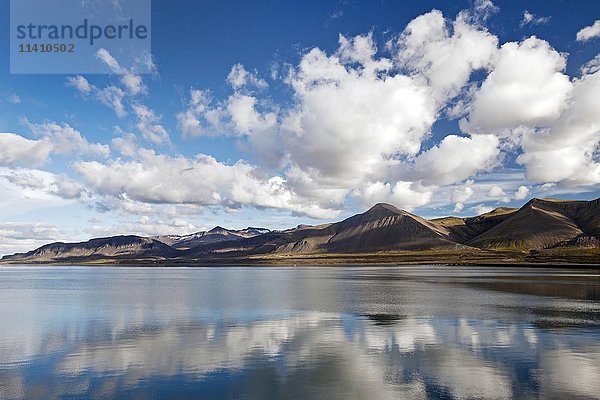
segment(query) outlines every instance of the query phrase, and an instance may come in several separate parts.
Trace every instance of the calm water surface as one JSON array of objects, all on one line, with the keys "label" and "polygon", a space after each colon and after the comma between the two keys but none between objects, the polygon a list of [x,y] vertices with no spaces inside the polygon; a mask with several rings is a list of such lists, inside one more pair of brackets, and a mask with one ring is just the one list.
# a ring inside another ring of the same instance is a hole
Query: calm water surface
[{"label": "calm water surface", "polygon": [[429,267],[265,268],[238,267],[215,268],[1,267],[0,272],[0,399],[106,398],[141,399],[163,398],[240,399],[536,398],[598,398],[600,394],[600,273],[596,270]]}]

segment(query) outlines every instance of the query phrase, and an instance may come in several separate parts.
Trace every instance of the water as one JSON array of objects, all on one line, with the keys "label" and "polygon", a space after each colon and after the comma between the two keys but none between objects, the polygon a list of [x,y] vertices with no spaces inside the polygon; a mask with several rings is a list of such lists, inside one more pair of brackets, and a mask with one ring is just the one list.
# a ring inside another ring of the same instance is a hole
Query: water
[{"label": "water", "polygon": [[431,267],[209,268],[1,267],[0,276],[0,399],[106,398],[141,399],[163,398],[262,399],[515,398],[597,398],[600,394],[600,274],[597,270]]}]

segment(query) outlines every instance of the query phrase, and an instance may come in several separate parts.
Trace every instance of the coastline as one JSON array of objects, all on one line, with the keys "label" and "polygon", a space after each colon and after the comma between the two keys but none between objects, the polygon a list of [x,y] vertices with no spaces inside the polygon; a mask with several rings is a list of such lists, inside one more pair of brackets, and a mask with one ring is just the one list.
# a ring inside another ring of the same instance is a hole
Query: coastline
[{"label": "coastline", "polygon": [[586,252],[580,250],[577,254],[556,254],[550,255],[535,253],[527,253],[512,251],[481,251],[468,253],[447,251],[414,251],[371,253],[303,254],[275,254],[255,256],[213,256],[194,259],[172,258],[151,259],[119,258],[100,258],[96,259],[82,258],[70,258],[50,260],[29,261],[17,260],[0,260],[0,266],[19,265],[53,265],[76,266],[144,266],[204,267],[250,266],[265,267],[275,266],[282,267],[295,267],[316,266],[320,267],[358,265],[389,266],[417,265],[462,266],[488,266],[541,267],[564,266],[600,269],[600,254],[592,249]]}]

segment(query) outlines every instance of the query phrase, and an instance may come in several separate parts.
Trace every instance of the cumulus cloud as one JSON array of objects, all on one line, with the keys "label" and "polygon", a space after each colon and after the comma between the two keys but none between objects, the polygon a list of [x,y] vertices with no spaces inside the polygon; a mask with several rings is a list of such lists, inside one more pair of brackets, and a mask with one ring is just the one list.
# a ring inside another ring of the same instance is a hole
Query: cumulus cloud
[{"label": "cumulus cloud", "polygon": [[[490,0],[475,0],[471,17],[477,23],[481,23],[486,21],[492,15],[498,12],[501,9]],[[466,10],[462,12],[469,16],[469,14]]]},{"label": "cumulus cloud", "polygon": [[370,34],[350,39],[340,38],[340,50],[329,56],[319,49],[313,49],[304,55],[298,67],[290,74],[289,82],[295,93],[297,105],[283,116],[281,126],[282,140],[291,163],[303,172],[310,184],[319,187],[339,186],[339,182],[344,182],[348,188],[361,185],[371,171],[390,163],[397,156],[412,156],[418,153],[422,140],[427,134],[435,118],[437,106],[428,89],[409,76],[384,72],[391,67],[390,60],[373,58],[377,51]]},{"label": "cumulus cloud", "polygon": [[66,200],[77,199],[81,197],[83,190],[82,185],[66,176],[54,174],[49,172],[33,169],[26,169],[21,168],[17,169],[0,169],[0,176],[19,188],[40,191],[53,195]]},{"label": "cumulus cloud", "polygon": [[103,225],[96,222],[83,230],[94,237],[103,236],[124,235],[122,234],[144,236],[175,235],[184,235],[203,230],[203,227],[198,226],[183,219],[177,219],[164,220],[155,218],[151,218],[147,216],[141,216],[137,221],[131,222],[126,222],[110,225]]},{"label": "cumulus cloud", "polygon": [[471,180],[466,183],[466,184],[459,187],[452,192],[451,197],[451,201],[455,203],[464,203],[472,197],[474,193],[472,186],[475,183]]},{"label": "cumulus cloud", "polygon": [[76,75],[78,76],[71,77],[67,77],[67,85],[73,87],[79,91],[84,94],[88,94],[92,91],[93,87],[86,78],[80,75]]},{"label": "cumulus cloud", "polygon": [[415,171],[419,177],[433,184],[449,184],[464,180],[472,176],[476,173],[491,168],[497,164],[497,159],[500,153],[498,146],[500,141],[493,135],[475,135],[471,137],[462,137],[454,135],[447,135],[441,143],[418,156],[415,162]]},{"label": "cumulus cloud", "polygon": [[11,254],[18,251],[23,252],[28,251],[34,248],[38,247],[51,241],[56,241],[64,237],[57,226],[49,224],[25,222],[0,222],[0,256],[4,254]]},{"label": "cumulus cloud", "polygon": [[530,12],[526,10],[525,9],[520,25],[522,27],[526,25],[535,25],[546,24],[550,21],[551,17],[549,16],[545,16],[541,17],[537,16]]},{"label": "cumulus cloud", "polygon": [[515,199],[520,200],[524,199],[529,195],[530,191],[530,190],[528,187],[524,186],[520,186],[516,192],[515,193]]},{"label": "cumulus cloud", "polygon": [[599,71],[600,71],[600,54],[598,54],[591,60],[583,64],[580,69],[582,75],[587,75],[595,73]]},{"label": "cumulus cloud", "polygon": [[577,32],[576,37],[576,41],[587,41],[594,38],[600,37],[600,20],[597,20],[591,25],[583,28]]},{"label": "cumulus cloud", "polygon": [[125,92],[121,89],[115,86],[109,86],[97,91],[96,96],[99,101],[103,104],[113,109],[119,118],[123,118],[127,113],[125,109],[124,102]]},{"label": "cumulus cloud", "polygon": [[[140,147],[137,141],[145,139],[153,145],[171,144],[160,114],[139,101],[148,90],[134,68],[124,68],[107,50],[98,51],[98,57],[119,80],[99,89],[81,76],[69,77],[66,84],[114,109],[119,118],[129,115],[136,128],[132,133],[121,132],[110,143],[120,158],[73,163],[86,186],[97,198],[98,207],[119,207],[132,213],[151,213],[154,204],[205,206],[216,205],[229,209],[247,206],[274,208],[317,217],[331,217],[351,199],[365,207],[377,202],[390,202],[402,208],[411,209],[426,206],[441,197],[455,204],[455,212],[463,212],[466,204],[505,201],[520,183],[479,185],[482,176],[508,160],[516,160],[531,184],[590,185],[600,184],[598,100],[598,62],[595,58],[581,67],[581,77],[571,78],[565,72],[567,55],[559,53],[547,42],[534,37],[502,44],[483,24],[497,8],[491,1],[478,0],[470,11],[462,11],[452,21],[436,10],[417,17],[380,50],[371,32],[353,37],[339,36],[337,49],[327,52],[317,47],[305,50],[297,65],[288,65],[284,73],[273,75],[290,91],[290,100],[278,105],[266,92],[268,85],[257,73],[239,64],[233,65],[226,78],[232,93],[214,100],[211,91],[190,88],[186,104],[176,116],[178,130],[186,137],[225,136],[250,155],[249,160],[225,163],[203,153],[195,157],[162,154]],[[34,140],[9,135],[0,138],[11,145],[0,148],[0,164],[15,166],[19,159],[40,166],[55,152],[108,155],[108,146],[93,145],[57,123],[57,129]],[[432,126],[443,117],[460,118],[459,131],[432,136]],[[522,24],[544,23],[543,18],[525,11]],[[66,142],[58,131],[71,132]],[[478,180],[477,190],[470,179]]]},{"label": "cumulus cloud", "polygon": [[100,144],[89,143],[79,132],[67,124],[60,125],[54,122],[50,122],[41,124],[34,124],[25,119],[24,123],[39,139],[28,139],[22,136],[11,133],[0,133],[0,166],[39,166],[47,162],[53,153],[65,155],[75,153],[74,152],[92,155],[101,155],[105,156],[109,154],[110,150],[108,146]]},{"label": "cumulus cloud", "polygon": [[59,154],[68,154],[76,152],[86,154],[107,156],[110,152],[109,146],[98,143],[90,143],[82,136],[80,132],[73,128],[68,124],[61,124],[54,122],[50,122],[38,124],[32,123],[26,119],[22,120],[32,133],[45,139],[50,142],[52,151]]},{"label": "cumulus cloud", "polygon": [[472,210],[478,215],[484,214],[492,211],[494,209],[491,207],[487,206],[484,204],[479,204],[471,208],[471,210]]},{"label": "cumulus cloud", "polygon": [[499,133],[522,126],[536,127],[546,126],[558,118],[567,105],[572,88],[569,77],[563,73],[566,65],[565,56],[560,54],[545,41],[532,37],[520,43],[510,42],[503,45],[494,61],[493,68],[476,93],[470,106],[471,110],[467,118],[461,121],[461,129],[470,133]]},{"label": "cumulus cloud", "polygon": [[[211,134],[235,136],[264,166],[284,166],[281,173],[294,193],[322,204],[343,206],[345,197],[351,194],[358,196],[361,204],[377,199],[388,199],[397,205],[408,208],[426,205],[439,187],[464,181],[501,165],[507,152],[516,152],[517,161],[526,168],[528,178],[542,183],[556,180],[565,183],[596,182],[595,134],[589,132],[572,138],[573,145],[565,150],[553,142],[552,150],[564,153],[553,158],[565,162],[571,159],[573,168],[564,168],[562,176],[555,177],[542,161],[543,142],[549,137],[558,137],[557,126],[575,112],[574,104],[583,104],[584,87],[592,87],[591,74],[596,71],[593,61],[583,69],[579,82],[565,74],[566,56],[553,49],[548,42],[532,37],[498,46],[498,39],[483,27],[484,16],[495,9],[492,2],[478,1],[472,11],[459,13],[455,20],[448,20],[437,10],[415,18],[402,33],[386,43],[387,57],[383,56],[370,33],[350,38],[340,35],[338,50],[329,54],[318,48],[307,50],[296,67],[290,67],[284,81],[293,92],[293,103],[287,108],[282,108],[241,89],[259,79],[239,64],[234,65],[227,78],[234,91],[228,98],[213,105],[206,91],[191,89],[188,108],[177,115],[180,130],[188,136]],[[429,137],[432,125],[445,111],[449,115],[467,115],[459,124],[463,133],[447,135],[428,149],[422,150],[422,143]],[[473,71],[483,70],[486,75],[480,87],[470,81]],[[525,23],[544,23],[547,19],[525,12]],[[499,188],[487,195],[505,203],[509,197]],[[590,166],[575,176],[574,167]],[[574,117],[578,121],[583,118],[583,111]]]},{"label": "cumulus cloud", "polygon": [[126,194],[129,199],[145,203],[193,204],[198,205],[220,205],[230,207],[236,207],[247,205],[289,210],[317,217],[332,216],[332,211],[323,209],[317,205],[304,202],[295,196],[286,184],[286,180],[279,176],[261,177],[256,168],[242,161],[230,165],[221,163],[212,157],[205,155],[199,155],[192,160],[181,156],[173,157],[157,154],[152,150],[143,149],[138,151],[139,159],[130,161],[113,160],[106,164],[94,161],[80,162],[75,163],[75,168],[89,187],[93,189],[97,194],[116,197]]},{"label": "cumulus cloud", "polygon": [[29,165],[38,166],[45,163],[48,159],[53,147],[52,143],[48,139],[36,140],[27,139],[19,135],[11,133],[0,133],[0,165],[8,166],[17,165]]},{"label": "cumulus cloud", "polygon": [[[497,38],[479,25],[469,23],[468,14],[461,12],[449,28],[448,22],[439,10],[435,10],[416,18],[410,22],[396,43],[391,42],[391,46],[397,46],[396,59],[401,66],[408,66],[413,72],[426,78],[429,82],[432,89],[441,101],[453,96],[466,84],[471,74],[474,70],[488,67],[496,50],[498,42]],[[491,2],[480,2],[477,3],[481,11],[490,10]]]},{"label": "cumulus cloud", "polygon": [[[458,94],[473,71],[487,66],[497,46],[497,39],[485,30],[469,23],[465,13],[449,23],[438,10],[414,20],[401,35],[387,45],[391,58],[378,56],[378,50],[371,33],[350,38],[339,36],[339,49],[330,55],[316,47],[304,54],[298,66],[290,69],[285,80],[293,92],[294,105],[285,110],[262,102],[254,95],[239,91],[247,82],[256,80],[240,65],[234,66],[227,78],[235,92],[223,102],[211,107],[205,92],[191,90],[189,107],[178,115],[178,122],[183,134],[195,135],[209,132],[243,137],[245,146],[264,163],[271,166],[286,164],[285,176],[296,193],[303,193],[319,201],[330,202],[334,193],[335,202],[351,193],[380,198],[396,199],[396,205],[409,208],[426,204],[430,196],[430,190],[413,190],[422,184],[418,180],[427,178],[427,184],[452,183],[464,180],[477,171],[489,168],[498,154],[497,139],[487,136],[459,139],[478,155],[467,168],[458,165],[439,179],[437,171],[429,172],[434,161],[434,154],[422,158],[417,169],[422,176],[413,177],[412,167],[401,159],[411,159],[419,154],[421,147],[446,100]],[[451,138],[441,144],[443,153],[454,144]],[[407,187],[414,191],[415,201],[409,201],[406,193]],[[422,34],[433,25],[436,34]],[[411,74],[401,73],[409,68]]]},{"label": "cumulus cloud", "polygon": [[177,114],[177,120],[178,126],[184,136],[201,136],[205,131],[203,127],[204,125],[201,119],[209,109],[209,104],[211,100],[208,92],[191,88],[190,91],[190,97],[187,109]]},{"label": "cumulus cloud", "polygon": [[134,104],[132,107],[137,118],[137,128],[143,137],[153,143],[158,144],[166,144],[170,143],[170,138],[168,133],[165,128],[160,124],[162,117],[155,114],[153,110],[142,104]]},{"label": "cumulus cloud", "polygon": [[403,209],[410,210],[428,204],[431,198],[433,193],[429,190],[420,187],[411,182],[398,181],[393,185],[389,183],[377,182],[367,183],[358,191],[361,204],[366,207],[370,207],[374,204],[382,202],[402,205]]},{"label": "cumulus cloud", "polygon": [[516,160],[526,167],[526,176],[528,180],[539,183],[558,182],[571,186],[582,185],[592,185],[600,183],[600,164],[597,151],[600,144],[600,115],[597,111],[600,106],[600,71],[592,74],[585,75],[574,83],[573,95],[568,107],[554,123],[546,130],[530,132],[523,136],[521,145],[523,152]]},{"label": "cumulus cloud", "polygon": [[12,92],[10,93],[9,93],[7,97],[7,101],[12,104],[20,104],[21,102],[21,98],[16,93]]},{"label": "cumulus cloud", "polygon": [[139,148],[139,147],[136,141],[136,136],[132,133],[125,133],[124,135],[116,138],[112,139],[111,144],[112,148],[113,148],[123,156],[131,157],[135,156]]},{"label": "cumulus cloud", "polygon": [[230,71],[227,77],[227,81],[234,89],[251,88],[262,89],[266,89],[268,86],[267,82],[263,79],[258,77],[257,73],[248,72],[243,65],[238,63],[233,66]]},{"label": "cumulus cloud", "polygon": [[506,194],[502,188],[499,186],[495,185],[491,187],[488,193],[488,196],[491,197],[502,197],[506,196]]},{"label": "cumulus cloud", "polygon": [[[85,77],[78,75],[67,78],[67,86],[71,86],[86,96],[92,94],[102,104],[114,110],[116,114],[120,119],[127,115],[126,104],[127,97],[134,97],[138,95],[147,93],[147,88],[141,76],[135,72],[137,66],[135,65],[128,69],[122,66],[118,61],[108,50],[101,48],[96,53],[97,58],[103,62],[113,74],[121,75],[120,85],[114,84],[109,85],[103,88],[99,88],[91,84]],[[144,67],[154,71],[155,67],[150,57],[148,60],[138,60],[137,64],[144,63]]]}]

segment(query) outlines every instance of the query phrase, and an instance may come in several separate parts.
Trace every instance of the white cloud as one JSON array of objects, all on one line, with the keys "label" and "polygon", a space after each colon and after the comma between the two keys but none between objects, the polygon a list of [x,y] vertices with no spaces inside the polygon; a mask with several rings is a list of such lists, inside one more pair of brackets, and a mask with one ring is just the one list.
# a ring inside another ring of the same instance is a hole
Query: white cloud
[{"label": "white cloud", "polygon": [[121,89],[115,86],[108,86],[96,92],[96,96],[101,103],[113,109],[119,118],[123,118],[126,114],[125,107],[123,101],[125,96],[125,92]]},{"label": "white cloud", "polygon": [[586,75],[593,74],[599,71],[600,71],[600,54],[598,54],[591,60],[583,64],[580,69],[582,75]]},{"label": "white cloud", "polygon": [[0,133],[0,165],[9,166],[38,166],[47,162],[53,153],[65,155],[74,153],[74,152],[93,155],[108,155],[110,151],[109,147],[105,145],[89,143],[79,132],[71,127],[67,124],[60,125],[54,122],[50,122],[42,124],[34,124],[25,119],[24,124],[40,139],[36,140],[28,139],[16,134],[10,133]]},{"label": "white cloud", "polygon": [[520,200],[524,199],[529,195],[530,191],[530,190],[528,187],[524,186],[520,186],[516,192],[515,193],[515,199]]},{"label": "white cloud", "polygon": [[502,188],[499,186],[495,185],[491,187],[488,193],[488,196],[491,197],[502,197],[506,196],[506,194]]},{"label": "white cloud", "polygon": [[464,203],[472,197],[474,193],[472,186],[474,183],[473,181],[469,181],[464,185],[458,187],[458,188],[454,189],[451,195],[451,199],[450,200],[454,203]]},{"label": "white cloud", "polygon": [[265,89],[269,86],[266,81],[258,77],[259,76],[255,73],[248,72],[243,65],[238,63],[233,66],[230,71],[227,77],[228,83],[236,90],[248,87],[251,87],[259,89]]},{"label": "white cloud", "polygon": [[123,74],[127,72],[127,70],[121,66],[117,60],[112,56],[108,50],[102,48],[97,51],[96,56],[108,66],[111,71],[116,74]]},{"label": "white cloud", "polygon": [[563,73],[566,65],[565,57],[557,52],[545,41],[532,37],[520,43],[509,42],[502,46],[494,62],[493,69],[475,94],[468,118],[461,121],[461,129],[470,133],[490,133],[499,134],[523,125],[533,127],[546,126],[558,118],[567,105],[572,88],[569,77]]},{"label": "white cloud", "polygon": [[[312,49],[302,59],[298,68],[292,72],[289,81],[295,92],[297,105],[285,115],[282,122],[283,142],[292,163],[307,173],[315,185],[335,184],[335,180],[342,180],[350,187],[362,182],[369,172],[388,163],[391,157],[403,155],[416,155],[435,118],[437,106],[427,87],[405,75],[384,73],[380,68],[388,68],[390,63],[383,59],[372,59],[368,54],[374,54],[376,50],[370,36],[351,39],[363,43],[343,46],[341,53],[329,56],[319,49]],[[343,60],[362,60],[358,66],[345,65]],[[357,54],[350,54],[350,49],[356,49]]]},{"label": "white cloud", "polygon": [[232,122],[234,131],[239,134],[250,134],[256,131],[262,131],[274,126],[277,122],[276,114],[272,113],[263,114],[256,111],[257,102],[256,97],[236,93],[228,99],[227,110]]},{"label": "white cloud", "polygon": [[600,20],[596,20],[592,25],[584,27],[584,28],[577,32],[576,39],[578,41],[587,41],[594,38],[599,37],[600,37]]},{"label": "white cloud", "polygon": [[494,4],[491,0],[475,0],[473,10],[474,14],[475,22],[482,22],[486,21],[489,17],[500,10],[499,7]]},{"label": "white cloud", "polygon": [[[412,21],[401,35],[387,44],[392,58],[380,57],[371,33],[350,38],[339,36],[339,49],[330,55],[315,47],[303,56],[298,66],[290,69],[285,80],[294,93],[294,104],[286,109],[281,109],[240,90],[257,79],[241,65],[234,65],[227,79],[235,91],[228,99],[211,108],[207,92],[192,90],[188,108],[177,115],[179,128],[186,135],[222,134],[243,137],[242,145],[267,166],[286,165],[284,173],[288,184],[295,194],[323,205],[342,207],[345,196],[351,193],[362,197],[361,202],[386,199],[399,206],[413,208],[427,204],[435,187],[424,187],[419,180],[428,185],[448,184],[465,180],[476,173],[493,167],[499,154],[499,140],[492,136],[450,137],[420,156],[421,142],[429,135],[431,127],[448,100],[459,94],[473,71],[489,67],[497,48],[498,40],[475,21],[480,21],[496,7],[490,1],[479,1],[473,15],[463,12],[453,21],[446,21],[440,12],[433,11]],[[453,150],[463,148],[469,162],[458,162]],[[443,158],[452,166],[435,167],[442,165],[436,158]],[[416,157],[416,167],[412,168],[412,160]]]},{"label": "white cloud", "polygon": [[4,254],[11,254],[17,251],[21,252],[25,252],[52,241],[56,241],[63,237],[57,226],[48,224],[24,222],[0,222],[0,257]]},{"label": "white cloud", "polygon": [[415,162],[416,175],[433,184],[449,184],[461,181],[472,176],[477,172],[489,169],[496,165],[500,152],[498,148],[499,141],[494,135],[475,135],[471,138],[448,135],[443,139],[441,143],[418,156]]},{"label": "white cloud", "polygon": [[471,208],[471,210],[472,210],[478,215],[484,214],[489,212],[493,210],[493,208],[485,205],[486,204],[479,204]]},{"label": "white cloud", "polygon": [[432,192],[415,186],[418,186],[411,182],[404,182],[400,181],[393,184],[380,182],[368,183],[362,188],[358,192],[361,203],[365,208],[381,202],[393,204],[403,209],[410,210],[428,204],[432,196]]},{"label": "white cloud", "polygon": [[[147,88],[141,76],[135,73],[135,64],[132,68],[128,69],[120,65],[116,58],[111,55],[106,49],[102,48],[96,52],[97,57],[107,66],[112,73],[122,75],[120,79],[120,87],[113,84],[100,89],[93,85],[84,77],[80,75],[71,77],[67,77],[67,85],[73,87],[85,95],[94,94],[95,98],[101,103],[115,111],[116,115],[121,119],[127,115],[125,99],[129,96],[135,96],[147,93]],[[152,71],[155,67],[150,57],[148,60],[139,60],[148,64]]]},{"label": "white cloud", "polygon": [[190,91],[190,98],[187,110],[181,112],[177,114],[177,118],[178,126],[184,136],[201,136],[205,131],[203,127],[203,123],[200,120],[209,109],[210,97],[208,92],[191,88]]},{"label": "white cloud", "polygon": [[73,128],[68,124],[59,124],[55,122],[50,122],[39,124],[31,123],[26,118],[23,122],[30,130],[34,134],[48,140],[51,144],[52,152],[60,154],[81,153],[95,155],[102,155],[107,156],[110,152],[109,146],[97,143],[90,143],[82,136],[80,132]]},{"label": "white cloud", "polygon": [[542,183],[551,182],[560,182],[569,186],[586,185],[594,185],[600,183],[600,164],[597,157],[597,150],[600,145],[600,114],[596,111],[600,109],[600,71],[584,76],[575,82],[572,98],[563,114],[548,129],[537,132],[533,131],[524,135],[521,142],[523,152],[516,160],[526,167],[526,176],[529,181]]},{"label": "white cloud", "polygon": [[453,212],[458,213],[462,212],[464,209],[464,204],[459,202],[455,203],[455,208],[454,206]]},{"label": "white cloud", "polygon": [[522,27],[529,24],[534,25],[546,24],[551,20],[550,16],[539,17],[530,12],[526,10],[525,9],[520,25]]},{"label": "white cloud", "polygon": [[0,133],[0,165],[30,165],[37,166],[45,163],[48,159],[53,147],[52,143],[48,139],[36,140],[27,139],[19,135],[11,133]]},{"label": "white cloud", "polygon": [[132,222],[123,222],[111,225],[103,225],[96,222],[83,230],[94,237],[103,236],[124,235],[152,236],[167,235],[185,235],[202,230],[204,227],[198,226],[185,220],[178,218],[164,220],[156,218],[151,218],[147,216],[143,216]]},{"label": "white cloud", "polygon": [[129,95],[137,95],[142,93],[146,93],[147,89],[143,82],[141,76],[129,72],[125,73],[121,79],[122,84],[124,85]]},{"label": "white cloud", "polygon": [[133,104],[133,109],[138,121],[136,126],[144,138],[156,144],[166,144],[170,143],[170,138],[165,128],[160,124],[161,120],[161,116],[157,116],[154,111],[141,104]]},{"label": "white cloud", "polygon": [[260,177],[256,168],[242,161],[229,165],[221,163],[209,156],[199,155],[194,159],[188,159],[181,156],[171,157],[157,154],[150,150],[138,150],[139,160],[125,162],[120,160],[113,160],[106,164],[93,161],[75,163],[75,168],[90,188],[100,195],[119,197],[126,193],[128,199],[145,203],[156,203],[208,205],[218,205],[233,207],[245,205],[289,210],[317,217],[336,215],[332,210],[325,210],[315,204],[298,199],[287,186],[284,178],[278,176]]},{"label": "white cloud", "polygon": [[[517,159],[531,183],[555,182],[559,185],[593,185],[600,182],[598,116],[598,62],[594,59],[581,68],[581,78],[570,78],[565,72],[567,55],[559,53],[546,42],[534,37],[501,45],[482,23],[497,8],[491,1],[479,0],[470,11],[461,12],[451,21],[435,10],[414,19],[380,51],[372,33],[350,37],[340,36],[338,49],[330,53],[317,48],[308,49],[297,64],[280,75],[292,97],[284,104],[276,104],[272,96],[260,93],[269,86],[257,74],[236,63],[226,77],[233,93],[215,101],[208,90],[190,89],[188,102],[176,116],[178,129],[185,137],[225,135],[254,160],[224,163],[204,154],[192,159],[176,155],[162,155],[140,147],[137,141],[143,138],[156,145],[171,143],[161,115],[133,97],[148,91],[134,67],[125,69],[107,50],[98,51],[98,57],[113,73],[121,75],[116,83],[99,90],[81,76],[68,78],[68,84],[85,94],[89,93],[123,117],[129,112],[136,121],[135,134],[121,132],[110,144],[122,159],[78,162],[74,164],[98,202],[111,207],[110,200],[133,213],[149,212],[154,204],[216,205],[229,209],[245,206],[268,207],[316,216],[332,216],[350,197],[363,207],[382,200],[410,210],[436,202],[443,195],[445,206],[450,198],[458,213],[473,204],[504,201],[522,183],[479,183],[506,159]],[[460,129],[430,144],[433,123],[446,116],[461,118]],[[9,138],[19,150],[0,150],[0,161],[8,165],[43,141],[44,137],[37,141]],[[29,156],[40,165],[66,144]],[[524,24],[543,23],[542,18],[525,11]],[[477,190],[468,180],[477,177]]]},{"label": "white cloud", "polygon": [[121,154],[128,157],[132,157],[136,155],[139,148],[136,142],[136,138],[134,134],[130,133],[125,133],[123,136],[114,138],[111,142],[111,146]]},{"label": "white cloud", "polygon": [[8,102],[12,103],[13,104],[17,104],[21,103],[21,98],[15,93],[13,92],[9,94],[7,98]]},{"label": "white cloud", "polygon": [[32,169],[20,169],[0,169],[0,176],[19,188],[43,192],[66,200],[73,199],[77,199],[81,197],[84,188],[77,182],[63,175],[58,175],[44,171]]},{"label": "white cloud", "polygon": [[498,39],[480,27],[469,23],[464,13],[460,13],[452,25],[451,34],[447,22],[440,11],[434,10],[412,20],[394,45],[398,46],[396,54],[397,62],[402,66],[408,66],[413,72],[426,78],[435,94],[441,100],[445,100],[457,94],[459,89],[465,85],[474,70],[488,67],[497,48]]},{"label": "white cloud", "polygon": [[89,82],[86,78],[80,75],[76,75],[78,76],[71,77],[67,77],[67,85],[75,88],[79,91],[84,94],[89,94],[94,88]]}]

